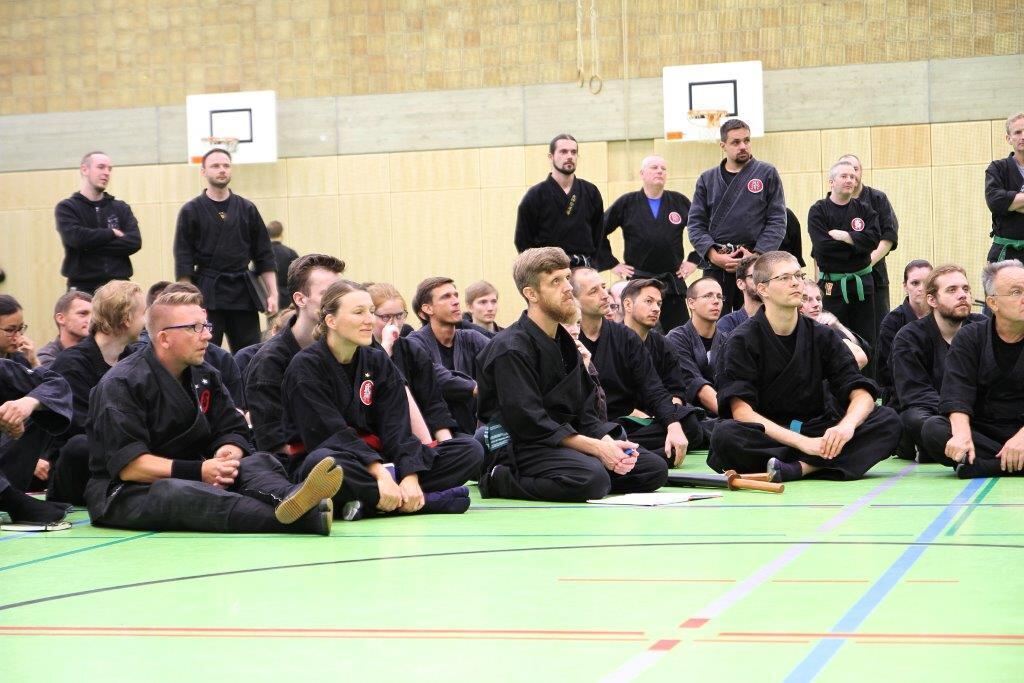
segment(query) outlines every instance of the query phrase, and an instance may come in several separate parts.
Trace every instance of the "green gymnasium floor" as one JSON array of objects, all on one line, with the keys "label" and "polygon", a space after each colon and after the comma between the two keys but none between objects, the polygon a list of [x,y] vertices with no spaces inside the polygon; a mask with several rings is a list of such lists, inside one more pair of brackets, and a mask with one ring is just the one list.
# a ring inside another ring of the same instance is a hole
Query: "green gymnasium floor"
[{"label": "green gymnasium floor", "polygon": [[[677,507],[627,508],[475,500],[468,514],[336,523],[332,538],[126,532],[91,527],[84,512],[73,514],[74,528],[61,533],[0,535],[0,681],[131,681],[531,681],[1021,681],[1024,677],[1024,479],[959,481],[945,468],[889,460],[861,481],[791,483],[783,495],[739,491]],[[702,457],[692,453],[685,469],[703,469]]]}]

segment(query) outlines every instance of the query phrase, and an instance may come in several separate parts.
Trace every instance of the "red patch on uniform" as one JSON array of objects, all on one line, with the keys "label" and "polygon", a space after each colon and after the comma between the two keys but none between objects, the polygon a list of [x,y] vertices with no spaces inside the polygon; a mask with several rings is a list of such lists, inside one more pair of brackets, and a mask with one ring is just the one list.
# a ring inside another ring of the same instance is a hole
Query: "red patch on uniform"
[{"label": "red patch on uniform", "polygon": [[764,188],[763,181],[755,178],[748,181],[747,186],[748,191],[752,193],[760,193]]},{"label": "red patch on uniform", "polygon": [[365,380],[361,385],[359,391],[359,397],[362,403],[367,406],[371,405],[373,401],[373,389],[374,385],[371,380]]},{"label": "red patch on uniform", "polygon": [[199,406],[202,413],[207,413],[209,408],[211,397],[211,393],[209,390],[205,390],[200,393],[198,400]]},{"label": "red patch on uniform", "polygon": [[851,221],[851,228],[855,231],[859,232],[864,230],[865,226],[865,222],[861,218],[857,217]]},{"label": "red patch on uniform", "polygon": [[668,217],[668,221],[674,225],[680,225],[683,221],[681,214],[677,212],[673,211],[669,213]]}]

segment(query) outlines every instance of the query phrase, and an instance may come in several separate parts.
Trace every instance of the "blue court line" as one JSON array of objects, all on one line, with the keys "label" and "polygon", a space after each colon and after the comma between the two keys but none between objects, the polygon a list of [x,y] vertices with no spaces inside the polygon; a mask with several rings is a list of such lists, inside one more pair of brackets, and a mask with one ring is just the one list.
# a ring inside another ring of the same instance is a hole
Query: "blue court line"
[{"label": "blue court line", "polygon": [[[145,532],[133,536],[117,538],[110,541],[77,549],[33,559],[5,566],[0,567],[0,572],[14,569],[43,562],[110,546],[134,540],[140,538],[151,536],[159,532]],[[39,533],[37,532],[27,532],[30,533]]]},{"label": "blue court line", "polygon": [[964,523],[972,514],[1000,480],[1001,479],[995,477],[990,479],[983,489],[981,490],[968,507],[964,509],[959,518],[954,521],[946,531],[946,536],[954,536]]},{"label": "blue court line", "polygon": [[[927,545],[914,545],[906,549],[884,573],[832,628],[830,632],[847,633],[855,631],[896,585],[926,550]],[[845,638],[820,640],[811,651],[790,673],[784,680],[788,683],[800,683],[814,679],[824,668],[845,643]],[[955,515],[959,507],[969,500],[984,483],[985,479],[972,479],[949,505],[944,509],[920,535],[914,543],[926,544],[932,542],[943,530]]]}]

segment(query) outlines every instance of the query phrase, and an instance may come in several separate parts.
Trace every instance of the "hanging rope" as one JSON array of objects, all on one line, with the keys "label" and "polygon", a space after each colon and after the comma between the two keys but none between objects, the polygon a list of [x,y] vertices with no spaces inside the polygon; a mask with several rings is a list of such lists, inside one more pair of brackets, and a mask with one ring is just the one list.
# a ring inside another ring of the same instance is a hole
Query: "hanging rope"
[{"label": "hanging rope", "polygon": [[577,20],[576,32],[577,40],[577,75],[578,87],[582,88],[585,84],[584,65],[583,32],[583,18],[584,14],[583,5],[583,0],[577,0],[576,16]]},{"label": "hanging rope", "polygon": [[600,74],[599,61],[599,46],[597,24],[598,26],[598,15],[596,5],[596,0],[591,0],[590,13],[590,34],[592,53],[592,74],[589,83],[589,89],[594,94],[598,94],[601,90],[603,86],[603,80]]}]

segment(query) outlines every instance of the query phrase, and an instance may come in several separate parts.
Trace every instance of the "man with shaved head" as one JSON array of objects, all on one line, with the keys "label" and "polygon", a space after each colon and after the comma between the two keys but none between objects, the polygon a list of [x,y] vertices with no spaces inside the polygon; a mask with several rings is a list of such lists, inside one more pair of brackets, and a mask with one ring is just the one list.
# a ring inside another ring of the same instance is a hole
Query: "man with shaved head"
[{"label": "man with shaved head", "polygon": [[65,256],[60,273],[67,278],[67,287],[92,294],[98,287],[113,279],[128,280],[133,273],[130,256],[141,249],[141,236],[137,221],[129,205],[105,192],[112,172],[112,161],[104,152],[94,151],[83,156],[80,166],[80,190],[57,204],[55,211],[56,226],[64,247]]},{"label": "man with shaved head", "polygon": [[695,270],[696,264],[683,260],[683,234],[691,200],[681,193],[665,189],[668,173],[667,164],[662,156],[650,155],[642,160],[639,174],[643,188],[620,196],[605,213],[604,224],[606,235],[622,227],[624,242],[624,261],[614,266],[613,271],[621,277],[654,278],[664,285],[661,325],[665,332],[686,322],[689,318],[684,301],[686,285],[683,279]]},{"label": "man with shaved head", "polygon": [[329,534],[333,515],[331,498],[340,488],[343,474],[331,457],[319,463],[300,485],[292,484],[278,459],[269,453],[252,451],[248,429],[217,372],[203,360],[213,332],[198,291],[179,291],[162,293],[147,310],[147,326],[151,344],[117,363],[96,386],[91,397],[87,426],[92,476],[85,493],[93,525],[156,531],[272,532]]}]

